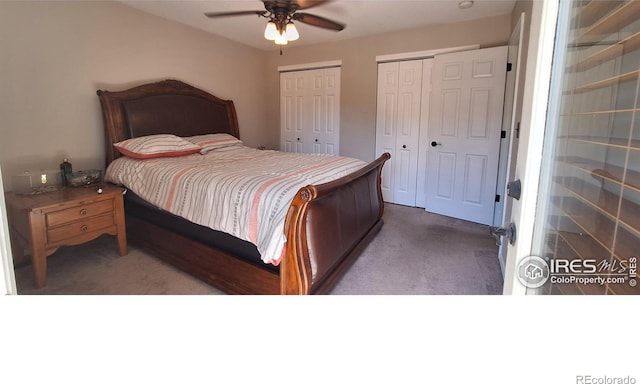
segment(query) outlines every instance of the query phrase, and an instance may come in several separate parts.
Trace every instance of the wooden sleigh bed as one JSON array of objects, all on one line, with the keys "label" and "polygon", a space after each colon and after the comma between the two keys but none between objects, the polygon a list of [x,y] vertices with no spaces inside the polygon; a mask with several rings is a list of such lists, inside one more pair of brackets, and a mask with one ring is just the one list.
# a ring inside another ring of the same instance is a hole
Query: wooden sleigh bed
[{"label": "wooden sleigh bed", "polygon": [[[264,263],[254,245],[231,235],[206,228],[155,207],[128,191],[125,197],[126,226],[129,241],[142,249],[209,284],[231,294],[328,294],[381,228],[384,205],[381,190],[381,173],[383,165],[391,156],[386,153],[357,171],[330,182],[303,187],[296,194],[287,211],[284,231],[286,236],[284,256],[278,266]],[[176,80],[167,80],[120,91],[97,90],[105,122],[106,166],[122,155],[112,144],[131,138],[160,134],[172,134],[183,137],[214,133],[227,133],[239,138],[239,127],[233,101],[220,99],[202,90]]]}]

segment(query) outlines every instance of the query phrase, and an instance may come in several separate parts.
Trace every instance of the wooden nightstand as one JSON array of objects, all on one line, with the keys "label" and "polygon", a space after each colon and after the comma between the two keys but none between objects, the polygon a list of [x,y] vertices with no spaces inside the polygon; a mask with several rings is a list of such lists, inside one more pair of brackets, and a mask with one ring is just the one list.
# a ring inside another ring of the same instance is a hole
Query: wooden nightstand
[{"label": "wooden nightstand", "polygon": [[47,257],[51,255],[61,246],[78,245],[94,239],[104,234],[114,235],[117,239],[120,256],[127,255],[127,247],[123,198],[123,188],[108,184],[103,187],[103,193],[97,194],[97,187],[63,188],[57,191],[33,195],[28,195],[11,192],[6,193],[6,199],[13,254],[20,258],[27,247],[31,250],[31,258],[35,276],[36,288],[42,288],[46,283]]}]

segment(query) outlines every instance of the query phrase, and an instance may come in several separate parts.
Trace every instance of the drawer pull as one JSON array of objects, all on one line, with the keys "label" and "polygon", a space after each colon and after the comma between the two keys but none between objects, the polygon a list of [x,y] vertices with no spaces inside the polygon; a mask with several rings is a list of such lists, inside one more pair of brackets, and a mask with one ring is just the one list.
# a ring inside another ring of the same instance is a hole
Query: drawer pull
[{"label": "drawer pull", "polygon": [[87,212],[87,210],[85,209],[81,209],[80,211],[80,215],[82,216],[86,216]]},{"label": "drawer pull", "polygon": [[82,232],[87,232],[89,229],[87,225],[83,225],[81,228]]}]

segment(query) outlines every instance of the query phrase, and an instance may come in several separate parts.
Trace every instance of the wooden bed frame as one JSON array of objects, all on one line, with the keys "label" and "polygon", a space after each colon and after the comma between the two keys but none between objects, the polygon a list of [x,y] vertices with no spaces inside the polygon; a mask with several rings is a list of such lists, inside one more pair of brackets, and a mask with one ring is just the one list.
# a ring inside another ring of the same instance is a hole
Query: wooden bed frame
[{"label": "wooden bed frame", "polygon": [[[247,261],[230,252],[210,246],[162,226],[159,220],[135,213],[131,208],[134,203],[125,201],[127,233],[129,241],[186,272],[228,293],[239,294],[324,294],[329,292],[381,228],[384,205],[381,190],[381,173],[383,165],[391,156],[386,153],[358,171],[329,183],[307,186],[299,190],[289,208],[285,225],[286,252],[278,268],[267,268]],[[96,91],[101,103],[105,128],[106,166],[121,155],[111,144],[133,137],[164,133],[170,133],[185,137],[209,133],[228,133],[240,138],[236,111],[232,101],[220,99],[202,90],[176,80],[166,80],[116,92],[101,90]]]}]

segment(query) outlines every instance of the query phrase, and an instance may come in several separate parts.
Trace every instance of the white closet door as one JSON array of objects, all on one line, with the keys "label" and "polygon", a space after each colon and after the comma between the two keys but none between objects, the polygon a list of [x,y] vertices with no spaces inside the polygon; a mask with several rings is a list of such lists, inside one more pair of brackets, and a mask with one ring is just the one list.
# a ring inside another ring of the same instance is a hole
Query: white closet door
[{"label": "white closet door", "polygon": [[421,102],[420,125],[418,163],[417,172],[416,207],[426,207],[427,195],[427,186],[429,182],[429,178],[427,177],[428,153],[430,146],[428,130],[429,124],[429,117],[431,93],[431,77],[433,66],[433,58],[423,59],[422,90]]},{"label": "white closet door", "polygon": [[327,68],[281,73],[281,150],[287,152],[322,153],[339,154],[340,95],[340,67]]},{"label": "white closet door", "polygon": [[391,153],[391,158],[382,169],[381,187],[384,200],[388,202],[394,202],[394,179],[395,173],[391,164],[396,159],[395,144],[396,146],[395,136],[397,121],[396,119],[399,66],[399,62],[378,63],[377,102],[376,143],[376,158],[385,152]]},{"label": "white closet door", "polygon": [[304,152],[303,144],[304,126],[304,122],[305,116],[304,112],[306,79],[305,72],[293,72],[281,73],[280,78],[280,82],[281,98],[280,102],[281,110],[281,150],[285,152],[294,152],[299,153]]},{"label": "white closet door", "polygon": [[389,166],[383,167],[383,181],[382,190],[385,201],[411,206],[415,206],[416,200],[418,158],[419,148],[420,116],[422,85],[422,60],[412,60],[399,62],[379,63],[378,68],[378,106],[376,136],[376,155],[388,152],[392,155]]},{"label": "white closet door", "polygon": [[310,143],[304,152],[318,153],[339,154],[340,78],[340,68],[326,68],[312,71],[309,70],[312,82],[311,85],[310,105],[311,115],[311,129],[305,141]]}]

